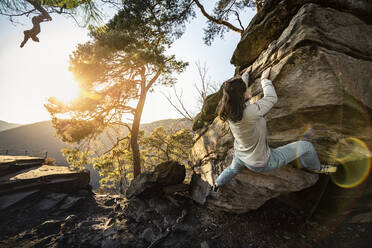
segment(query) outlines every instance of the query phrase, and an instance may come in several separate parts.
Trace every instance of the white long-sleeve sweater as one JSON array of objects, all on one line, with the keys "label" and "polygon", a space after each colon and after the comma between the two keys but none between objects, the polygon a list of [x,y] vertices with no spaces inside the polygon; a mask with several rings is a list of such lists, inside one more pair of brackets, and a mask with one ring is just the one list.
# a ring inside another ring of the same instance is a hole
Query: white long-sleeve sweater
[{"label": "white long-sleeve sweater", "polygon": [[[242,120],[237,122],[229,121],[229,125],[235,140],[234,143],[234,151],[236,156],[251,167],[262,167],[266,165],[271,152],[268,145],[266,120],[263,116],[268,112],[277,101],[277,97],[274,86],[272,84],[271,80],[267,79],[262,79],[261,84],[263,91],[264,97],[253,104],[247,102],[243,114]],[[242,76],[243,81],[248,85],[249,74],[245,73]]]}]

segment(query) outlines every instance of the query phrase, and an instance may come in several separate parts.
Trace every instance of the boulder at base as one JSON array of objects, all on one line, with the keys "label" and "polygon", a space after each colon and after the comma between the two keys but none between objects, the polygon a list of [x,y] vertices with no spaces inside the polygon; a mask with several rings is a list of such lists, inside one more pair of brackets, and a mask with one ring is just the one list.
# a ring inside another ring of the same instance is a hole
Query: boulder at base
[{"label": "boulder at base", "polygon": [[186,171],[184,166],[175,161],[166,161],[156,166],[155,170],[152,172],[142,173],[132,181],[130,186],[126,192],[126,196],[129,198],[139,195],[143,193],[148,189],[153,188],[152,191],[154,191],[154,188],[161,188],[170,185],[174,185],[181,184],[185,178]]},{"label": "boulder at base", "polygon": [[[225,167],[231,163],[233,155],[233,150],[232,146],[233,138],[229,131],[227,122],[225,123],[216,118],[209,130],[197,141],[192,151],[192,157],[200,159],[192,161],[200,166],[194,166],[195,173],[192,178],[191,185],[191,193],[194,200],[202,205],[206,203],[208,208],[238,213],[243,213],[261,206],[268,200],[281,194],[300,190],[312,186],[318,180],[318,175],[309,173],[292,167],[295,163],[270,172],[258,173],[253,172],[248,169],[244,169],[231,181],[223,186],[222,190],[216,193],[210,190],[218,175],[222,172]],[[210,154],[207,156],[203,155]]]}]

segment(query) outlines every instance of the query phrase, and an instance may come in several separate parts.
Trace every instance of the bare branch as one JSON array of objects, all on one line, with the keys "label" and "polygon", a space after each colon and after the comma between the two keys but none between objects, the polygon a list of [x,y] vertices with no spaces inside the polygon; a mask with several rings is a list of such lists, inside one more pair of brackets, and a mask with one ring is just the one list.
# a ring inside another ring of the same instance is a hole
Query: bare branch
[{"label": "bare branch", "polygon": [[7,14],[0,11],[0,15],[2,15],[10,17],[14,17],[23,16],[23,15],[28,16],[37,9],[35,8],[29,11],[24,12],[17,14]]},{"label": "bare branch", "polygon": [[202,103],[205,99],[207,94],[207,85],[208,83],[206,77],[208,68],[207,70],[207,67],[205,62],[202,66],[199,60],[198,62],[195,63],[195,64],[197,68],[201,83],[201,90],[195,83],[194,86],[198,93],[199,97],[198,96],[198,101]]},{"label": "bare branch", "polygon": [[199,103],[200,107],[206,99],[208,95],[218,91],[219,87],[216,83],[209,78],[207,76],[208,72],[208,68],[205,62],[202,66],[199,60],[198,62],[195,63],[195,64],[198,70],[198,72],[200,79],[201,86],[199,88],[197,84],[193,84],[195,88],[198,93],[197,100],[200,104]]},{"label": "bare branch", "polygon": [[240,34],[244,31],[244,29],[240,29],[236,27],[230,23],[226,21],[218,19],[217,19],[213,17],[207,13],[204,7],[199,1],[200,0],[194,0],[194,1],[198,7],[201,11],[204,16],[209,20],[215,23],[225,26],[230,29]]},{"label": "bare branch", "polygon": [[244,30],[244,28],[240,19],[238,12],[235,10],[232,11],[235,13],[235,14],[237,18],[237,20],[239,23],[240,27]]},{"label": "bare branch", "polygon": [[[198,106],[202,106],[203,102],[204,102],[208,95],[218,91],[219,87],[217,84],[208,77],[208,69],[206,63],[202,65],[200,61],[197,61],[195,64],[197,68],[200,81],[198,84],[194,83],[194,87],[197,93],[197,97],[196,98],[199,103]],[[182,90],[179,94],[173,85],[173,91],[174,99],[169,92],[167,96],[166,94],[162,93],[167,100],[175,110],[179,113],[185,118],[191,121],[194,119],[194,115],[190,112],[189,108],[186,107],[182,98]]]},{"label": "bare branch", "polygon": [[[187,110],[184,105],[183,101],[182,100],[182,91],[179,96],[174,87],[173,86],[174,93],[176,97],[178,104],[178,105],[174,103],[174,102],[170,94],[166,95],[162,92],[162,93],[167,100],[178,113],[179,113],[185,118],[191,121],[193,121],[193,117],[192,116]],[[180,107],[178,106],[179,104],[180,106]]]}]

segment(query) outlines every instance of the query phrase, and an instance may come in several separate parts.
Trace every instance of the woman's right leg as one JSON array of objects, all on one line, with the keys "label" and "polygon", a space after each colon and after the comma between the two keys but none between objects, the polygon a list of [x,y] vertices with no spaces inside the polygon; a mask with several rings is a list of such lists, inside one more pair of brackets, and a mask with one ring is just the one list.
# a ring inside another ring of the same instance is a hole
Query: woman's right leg
[{"label": "woman's right leg", "polygon": [[234,155],[231,165],[224,169],[224,171],[220,174],[216,180],[216,183],[218,187],[223,185],[225,184],[237,175],[245,166],[237,159],[236,159]]},{"label": "woman's right leg", "polygon": [[272,150],[271,159],[270,157],[268,165],[271,169],[275,169],[290,163],[298,157],[301,167],[313,171],[319,171],[321,165],[317,154],[314,147],[311,142],[305,141],[298,141],[273,149]]}]

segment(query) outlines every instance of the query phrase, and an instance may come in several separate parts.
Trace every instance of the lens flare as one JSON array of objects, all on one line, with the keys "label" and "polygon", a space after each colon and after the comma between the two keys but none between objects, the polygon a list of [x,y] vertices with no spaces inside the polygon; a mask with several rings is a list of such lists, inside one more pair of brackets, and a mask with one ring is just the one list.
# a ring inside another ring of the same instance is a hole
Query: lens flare
[{"label": "lens flare", "polygon": [[335,147],[333,153],[334,157],[333,160],[339,165],[337,172],[331,174],[331,178],[334,183],[340,187],[345,188],[352,188],[357,186],[364,182],[368,177],[371,167],[371,154],[366,144],[362,140],[355,137],[348,137],[339,141]]},{"label": "lens flare", "polygon": [[[304,130],[303,134],[299,137],[300,142],[302,140],[306,140],[308,138],[310,138],[305,136],[309,135],[315,135],[311,133],[314,131],[310,128],[312,128],[311,124],[307,124],[304,129]],[[301,167],[302,169],[301,163],[300,165],[300,160],[299,156],[297,156],[296,161],[296,167],[300,169]],[[299,152],[299,145],[296,150],[297,155]]]},{"label": "lens flare", "polygon": [[[355,137],[347,137],[339,141],[334,148],[331,153],[331,161],[334,161],[335,165],[338,165],[337,172],[330,174],[332,181],[338,186],[344,188],[351,188],[356,187],[362,183],[368,178],[371,168],[371,158],[372,156],[366,143],[360,139]],[[309,123],[305,128],[303,135],[301,136],[299,140],[306,140],[305,136],[311,134],[311,126]],[[296,159],[296,168],[302,168],[299,156]]]}]

